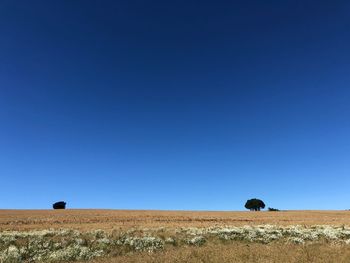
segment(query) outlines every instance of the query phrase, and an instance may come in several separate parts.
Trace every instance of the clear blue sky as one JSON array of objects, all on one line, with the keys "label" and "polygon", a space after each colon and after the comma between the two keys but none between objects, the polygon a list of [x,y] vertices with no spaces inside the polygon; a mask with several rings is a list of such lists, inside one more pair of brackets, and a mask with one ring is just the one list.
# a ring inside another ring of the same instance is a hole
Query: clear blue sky
[{"label": "clear blue sky", "polygon": [[50,208],[54,201],[65,200],[70,208],[186,209],[207,210],[243,210],[246,199],[255,197],[263,199],[268,206],[284,209],[350,209],[350,1],[191,1],[78,1],[15,1],[5,0],[0,2],[0,208]]}]

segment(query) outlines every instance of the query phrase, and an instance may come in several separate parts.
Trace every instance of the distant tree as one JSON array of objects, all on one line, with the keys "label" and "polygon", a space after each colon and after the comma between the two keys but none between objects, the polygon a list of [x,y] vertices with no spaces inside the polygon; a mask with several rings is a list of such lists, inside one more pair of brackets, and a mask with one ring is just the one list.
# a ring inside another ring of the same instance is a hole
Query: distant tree
[{"label": "distant tree", "polygon": [[66,207],[66,202],[62,201],[60,201],[53,204],[53,209],[65,209]]},{"label": "distant tree", "polygon": [[259,199],[254,198],[252,199],[247,200],[246,205],[245,203],[245,208],[250,210],[253,211],[260,211],[260,210],[265,208],[265,205],[263,201]]},{"label": "distant tree", "polygon": [[278,209],[272,208],[268,207],[268,211],[281,211]]}]

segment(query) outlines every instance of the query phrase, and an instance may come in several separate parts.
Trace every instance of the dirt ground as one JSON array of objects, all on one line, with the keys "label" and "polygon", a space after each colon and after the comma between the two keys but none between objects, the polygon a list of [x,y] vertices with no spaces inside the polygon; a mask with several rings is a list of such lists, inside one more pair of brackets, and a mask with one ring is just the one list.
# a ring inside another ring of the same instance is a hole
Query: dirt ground
[{"label": "dirt ground", "polygon": [[7,230],[27,230],[55,228],[56,229],[67,228],[81,230],[103,229],[104,230],[120,229],[135,227],[139,228],[166,227],[197,227],[220,226],[231,225],[231,226],[254,225],[266,224],[279,225],[343,225],[350,226],[350,211],[289,211],[271,212],[267,211],[255,212],[246,211],[242,212],[204,211],[171,211],[115,210],[74,210],[68,209],[66,210],[0,210],[0,231]]}]

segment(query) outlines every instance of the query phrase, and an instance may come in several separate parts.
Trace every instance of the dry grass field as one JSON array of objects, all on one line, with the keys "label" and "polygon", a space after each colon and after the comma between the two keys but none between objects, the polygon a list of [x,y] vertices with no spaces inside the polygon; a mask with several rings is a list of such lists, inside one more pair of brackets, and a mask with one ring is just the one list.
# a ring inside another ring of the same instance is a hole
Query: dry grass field
[{"label": "dry grass field", "polygon": [[92,210],[0,210],[0,263],[31,262],[68,262],[72,261],[98,263],[116,262],[127,263],[175,262],[204,263],[234,262],[241,263],[260,263],[281,262],[285,263],[328,262],[350,262],[350,211],[287,211],[273,212],[263,211],[259,212],[171,211]]},{"label": "dry grass field", "polygon": [[126,255],[110,258],[102,258],[94,260],[90,263],[168,263],[245,263],[350,263],[350,251],[348,246],[329,246],[324,244],[308,245],[304,246],[296,245],[274,244],[270,245],[258,244],[248,244],[235,243],[230,245],[211,245],[200,247],[196,247],[176,249],[170,249],[165,251],[154,253],[147,253]]},{"label": "dry grass field", "polygon": [[106,230],[135,227],[139,228],[148,227],[195,227],[224,226],[228,225],[235,226],[272,224],[273,225],[303,225],[307,226],[316,225],[333,225],[337,226],[342,225],[350,226],[350,211],[290,211],[270,212],[266,211],[254,212],[246,211],[242,212],[202,211],[154,211],[132,210],[68,210],[0,210],[0,230],[36,230],[52,228],[58,229],[65,228],[81,230],[101,229]]}]

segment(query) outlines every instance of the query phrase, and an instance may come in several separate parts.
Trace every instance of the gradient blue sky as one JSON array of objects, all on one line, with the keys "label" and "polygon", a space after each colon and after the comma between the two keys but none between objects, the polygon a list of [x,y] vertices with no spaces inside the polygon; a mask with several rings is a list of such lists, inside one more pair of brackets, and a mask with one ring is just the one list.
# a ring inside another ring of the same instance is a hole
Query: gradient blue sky
[{"label": "gradient blue sky", "polygon": [[350,5],[349,1],[179,1],[35,1],[0,1],[0,208],[50,208],[54,201],[65,200],[70,208],[186,209],[205,210],[243,210],[246,199],[256,197],[263,199],[268,206],[284,209],[350,209]]}]

